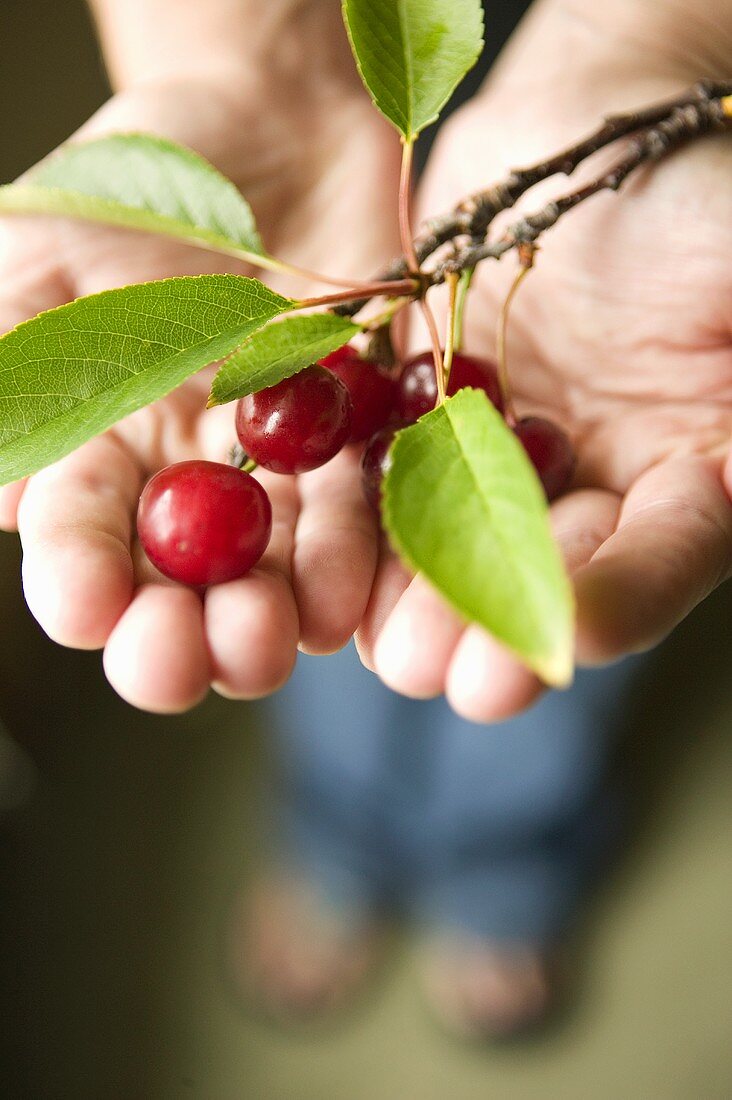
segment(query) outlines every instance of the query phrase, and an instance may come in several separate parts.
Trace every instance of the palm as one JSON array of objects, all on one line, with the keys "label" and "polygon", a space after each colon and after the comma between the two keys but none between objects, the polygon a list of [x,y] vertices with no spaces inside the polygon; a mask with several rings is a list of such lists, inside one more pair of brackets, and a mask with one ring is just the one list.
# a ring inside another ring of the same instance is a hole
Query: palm
[{"label": "palm", "polygon": [[[537,411],[567,423],[576,439],[580,459],[579,482],[625,492],[643,471],[666,457],[690,452],[707,453],[726,449],[732,408],[732,348],[729,312],[732,277],[727,258],[732,241],[732,197],[720,184],[732,165],[732,147],[709,142],[659,166],[647,179],[629,183],[620,198],[608,194],[575,211],[543,241],[532,273],[520,291],[512,311],[509,339],[511,376],[519,411]],[[517,267],[507,259],[503,271],[484,268],[480,275],[469,338],[486,349],[495,346],[494,319]],[[512,144],[500,143],[501,155],[514,164],[521,156],[515,131]],[[492,179],[499,165],[486,165]]]},{"label": "palm", "polygon": [[[508,360],[517,413],[549,416],[569,429],[578,453],[577,489],[553,507],[555,529],[578,583],[579,659],[591,662],[608,660],[655,641],[728,573],[732,560],[732,518],[720,476],[732,426],[732,278],[728,258],[732,242],[732,198],[724,183],[732,166],[732,147],[722,139],[687,150],[627,186],[621,196],[603,195],[574,211],[542,240],[535,267],[519,290],[509,319]],[[395,689],[422,696],[446,690],[454,705],[470,718],[493,719],[525,705],[537,692],[539,684],[476,628],[468,630],[417,581],[412,583],[387,555],[360,638],[363,655]],[[460,113],[439,141],[419,199],[423,215],[449,209],[458,198],[503,177],[510,166],[528,164],[567,144],[592,127],[608,102],[617,103],[619,91],[629,105],[668,95],[679,83],[646,80],[641,88],[577,90],[561,107],[524,99],[501,102],[500,88]],[[497,315],[518,266],[507,257],[501,264],[482,264],[467,310],[467,350],[493,354]],[[554,180],[528,198],[524,210],[533,210],[571,185]]]},{"label": "palm", "polygon": [[[168,463],[199,455],[222,460],[233,441],[232,407],[204,412],[211,372],[206,370],[164,400],[142,411],[28,483],[19,508],[26,593],[31,608],[52,637],[79,648],[106,645],[105,663],[109,677],[124,696],[151,709],[180,709],[197,700],[212,681],[227,694],[250,696],[273,690],[289,673],[299,640],[316,649],[337,648],[354,631],[368,594],[375,558],[373,527],[358,492],[356,459],[349,453],[295,485],[294,479],[264,476],[275,510],[274,539],[260,566],[248,579],[211,592],[203,604],[193,593],[164,582],[145,561],[132,537],[135,502],[145,478]],[[395,144],[361,94],[341,98],[338,113],[313,116],[303,101],[284,104],[282,117],[271,111],[264,115],[208,87],[179,85],[148,95],[136,93],[114,100],[86,129],[91,134],[111,127],[163,133],[198,149],[235,181],[252,203],[268,249],[290,261],[334,274],[364,277],[394,251],[388,203],[396,190],[383,184],[395,167]],[[163,239],[77,223],[39,220],[7,222],[9,247],[0,275],[0,324],[8,328],[30,314],[72,298],[114,286],[173,276],[228,270],[245,273],[243,265]],[[10,487],[0,502],[6,524],[11,526],[21,487]],[[354,209],[360,212],[365,232],[353,229],[344,248],[344,228],[352,223]],[[309,288],[280,280],[278,287],[301,294]],[[349,600],[340,599],[347,580]]]}]

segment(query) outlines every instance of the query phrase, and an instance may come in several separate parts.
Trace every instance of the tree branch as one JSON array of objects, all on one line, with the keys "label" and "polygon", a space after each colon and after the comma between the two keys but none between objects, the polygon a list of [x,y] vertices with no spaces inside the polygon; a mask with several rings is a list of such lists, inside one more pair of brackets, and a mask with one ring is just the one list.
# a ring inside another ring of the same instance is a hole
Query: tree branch
[{"label": "tree branch", "polygon": [[471,245],[446,260],[431,273],[431,284],[442,282],[447,272],[461,271],[474,266],[483,259],[498,258],[516,246],[534,243],[542,233],[553,226],[567,212],[603,190],[617,191],[632,172],[644,163],[658,161],[675,149],[704,134],[729,127],[732,120],[726,116],[720,98],[675,106],[666,117],[636,134],[629,143],[627,151],[611,168],[579,188],[547,204],[542,210],[521,219],[508,229],[497,242]]},{"label": "tree branch", "polygon": [[[659,160],[674,149],[707,133],[732,127],[728,105],[732,90],[732,80],[723,82],[703,80],[673,99],[630,113],[610,116],[592,134],[557,154],[531,167],[512,171],[503,181],[462,201],[452,212],[426,222],[413,245],[420,266],[444,245],[452,243],[456,251],[422,278],[422,294],[431,285],[443,282],[447,273],[465,270],[486,259],[497,259],[521,243],[532,243],[570,209],[603,190],[617,190],[627,177],[643,163]],[[496,242],[484,241],[488,228],[497,214],[511,207],[536,184],[556,174],[571,175],[581,163],[601,149],[631,135],[632,139],[626,152],[612,168],[583,186],[552,202],[540,211],[519,220]],[[403,256],[386,267],[377,278],[381,282],[404,279],[410,268]],[[361,310],[369,299],[362,298],[338,306],[337,312],[351,316]],[[467,238],[461,248],[457,243]]]}]

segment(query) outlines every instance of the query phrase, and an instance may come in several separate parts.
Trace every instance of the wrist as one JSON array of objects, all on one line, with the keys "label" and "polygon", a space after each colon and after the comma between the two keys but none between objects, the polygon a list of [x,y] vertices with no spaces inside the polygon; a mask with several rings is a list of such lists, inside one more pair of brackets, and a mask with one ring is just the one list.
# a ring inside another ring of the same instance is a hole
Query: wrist
[{"label": "wrist", "polygon": [[665,63],[671,71],[675,69],[688,78],[708,77],[726,79],[732,66],[732,0],[717,0],[713,5],[707,0],[652,0],[642,3],[637,0],[609,0],[596,6],[592,0],[561,0],[569,15],[594,23],[599,33],[604,36],[610,48],[622,52],[625,45],[638,62],[643,55],[650,55],[652,62]]},{"label": "wrist", "polygon": [[266,6],[256,0],[154,0],[91,0],[113,89],[121,91],[140,85],[166,83],[193,78],[229,85],[233,94],[266,90],[276,97],[278,89],[302,89],[312,95],[322,90],[357,88],[357,78],[341,18],[339,0],[268,0]]},{"label": "wrist", "polygon": [[495,67],[493,80],[499,81],[507,73],[535,73],[537,80],[571,77],[570,84],[583,72],[592,73],[592,79],[617,84],[629,80],[637,87],[647,81],[650,87],[659,79],[669,81],[671,87],[703,77],[727,79],[732,68],[732,0],[718,0],[712,13],[708,0],[602,0],[536,0]]}]

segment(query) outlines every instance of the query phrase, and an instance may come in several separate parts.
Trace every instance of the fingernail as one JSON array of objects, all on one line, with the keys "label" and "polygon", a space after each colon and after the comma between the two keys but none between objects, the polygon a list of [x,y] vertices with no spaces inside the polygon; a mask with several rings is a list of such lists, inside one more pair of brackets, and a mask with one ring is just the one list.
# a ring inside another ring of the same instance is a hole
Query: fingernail
[{"label": "fingernail", "polygon": [[423,639],[418,636],[413,618],[397,608],[388,619],[377,641],[374,652],[374,660],[376,671],[385,684],[395,690],[415,698],[431,698],[441,692],[443,684],[435,685],[431,667],[423,648]]}]

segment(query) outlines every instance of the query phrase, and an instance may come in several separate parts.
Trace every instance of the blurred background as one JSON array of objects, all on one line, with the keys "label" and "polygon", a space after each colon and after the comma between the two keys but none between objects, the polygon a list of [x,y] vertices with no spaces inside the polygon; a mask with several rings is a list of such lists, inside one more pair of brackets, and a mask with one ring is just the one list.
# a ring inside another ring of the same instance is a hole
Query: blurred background
[{"label": "blurred background", "polygon": [[[45,639],[25,609],[19,583],[20,553],[16,537],[0,534],[0,717],[33,765],[20,767],[15,793],[26,792],[23,802],[0,815],[0,926],[3,946],[0,979],[0,1077],[6,1098],[275,1100],[477,1097],[675,1100],[721,1100],[732,1096],[732,1056],[729,1051],[732,893],[729,860],[732,693],[732,591],[729,585],[695,612],[658,654],[644,697],[630,724],[619,764],[631,777],[638,827],[631,851],[598,892],[576,940],[581,985],[569,1014],[541,1039],[496,1049],[465,1048],[439,1033],[423,1011],[410,968],[410,943],[398,939],[371,997],[335,1029],[291,1036],[245,1016],[227,990],[219,951],[226,904],[253,865],[268,734],[263,708],[211,699],[186,717],[160,719],[132,711],[114,695],[102,676],[100,655],[65,652]],[[104,100],[108,89],[82,0],[3,0],[0,9],[0,181],[9,181],[62,140]],[[490,41],[494,53],[509,32],[521,5],[497,4]]]}]

